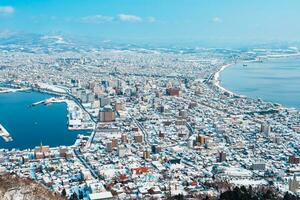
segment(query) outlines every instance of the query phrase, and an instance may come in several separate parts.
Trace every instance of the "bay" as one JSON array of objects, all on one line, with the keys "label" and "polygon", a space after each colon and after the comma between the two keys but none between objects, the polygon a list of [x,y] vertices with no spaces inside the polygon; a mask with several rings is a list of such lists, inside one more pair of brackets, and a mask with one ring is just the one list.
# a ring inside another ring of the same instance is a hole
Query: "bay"
[{"label": "bay", "polygon": [[270,59],[263,62],[255,62],[247,63],[247,67],[242,64],[237,64],[229,67],[224,70],[220,75],[221,85],[227,89],[237,94],[244,95],[253,98],[260,98],[266,101],[274,102],[275,103],[279,103],[286,107],[292,107],[296,108],[300,110],[300,57],[291,57],[289,58],[282,58]]},{"label": "bay", "polygon": [[68,130],[67,121],[68,123],[67,114],[67,105],[64,103],[57,103],[46,106],[45,105],[29,106],[33,103],[52,97],[51,95],[38,92],[24,92],[6,93],[0,94],[0,123],[6,128],[13,138],[13,142],[6,142],[0,137],[0,148],[13,149],[11,148],[22,149],[33,148],[41,144],[53,147],[64,145],[70,145],[74,144],[78,134],[86,134],[88,131],[72,131]]}]

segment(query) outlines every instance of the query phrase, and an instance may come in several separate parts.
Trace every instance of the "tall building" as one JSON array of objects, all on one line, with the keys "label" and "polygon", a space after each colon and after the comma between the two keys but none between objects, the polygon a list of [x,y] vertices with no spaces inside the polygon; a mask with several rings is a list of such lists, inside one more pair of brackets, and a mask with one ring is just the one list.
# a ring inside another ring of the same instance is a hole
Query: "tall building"
[{"label": "tall building", "polygon": [[112,142],[107,142],[106,144],[106,148],[107,152],[112,152],[113,148],[112,146]]},{"label": "tall building", "polygon": [[90,92],[85,95],[87,95],[86,100],[87,98],[87,102],[93,102],[95,99],[94,93]]},{"label": "tall building", "polygon": [[289,179],[289,190],[292,192],[296,192],[299,188],[299,181],[297,180],[295,174],[293,178],[294,179]]},{"label": "tall building", "polygon": [[204,145],[207,141],[207,140],[206,136],[202,135],[198,134],[200,135],[197,135],[196,139],[196,143],[200,145]]},{"label": "tall building", "polygon": [[122,134],[121,136],[121,140],[123,144],[127,144],[129,142],[126,134]]},{"label": "tall building", "polygon": [[223,152],[219,152],[218,161],[219,162],[225,162],[226,160],[226,153],[225,153],[222,151]]},{"label": "tall building", "polygon": [[183,118],[187,118],[187,111],[185,110],[180,110],[179,112],[179,116]]},{"label": "tall building", "polygon": [[135,144],[136,143],[142,143],[143,141],[143,136],[142,135],[138,133],[139,134],[135,134],[134,137]]},{"label": "tall building", "polygon": [[271,126],[267,124],[261,124],[261,133],[263,133],[265,137],[269,137],[269,136],[271,132]]},{"label": "tall building", "polygon": [[100,109],[99,113],[98,118],[100,122],[110,122],[115,121],[115,111],[109,106],[107,106],[105,107],[101,109]]},{"label": "tall building", "polygon": [[127,150],[125,145],[119,145],[117,150],[118,154],[118,157],[122,158],[123,157],[127,154],[126,153]]},{"label": "tall building", "polygon": [[112,146],[112,148],[116,148],[118,145],[118,139],[114,138],[111,140]]},{"label": "tall building", "polygon": [[150,158],[150,151],[146,149],[146,150],[143,151],[143,157],[145,160]]},{"label": "tall building", "polygon": [[108,105],[110,105],[111,102],[109,97],[105,96],[101,96],[99,99],[100,103],[100,107],[104,107]]}]

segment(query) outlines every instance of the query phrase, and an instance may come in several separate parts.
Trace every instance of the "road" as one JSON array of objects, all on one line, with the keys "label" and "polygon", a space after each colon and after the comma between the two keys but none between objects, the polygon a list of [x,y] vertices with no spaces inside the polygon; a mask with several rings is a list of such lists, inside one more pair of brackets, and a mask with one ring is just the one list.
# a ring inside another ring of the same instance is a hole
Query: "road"
[{"label": "road", "polygon": [[99,179],[100,177],[96,171],[92,168],[90,164],[86,162],[86,161],[81,154],[78,149],[76,150],[74,150],[74,152],[76,156],[81,162],[91,173],[94,178]]},{"label": "road", "polygon": [[144,128],[143,125],[141,125],[139,121],[134,118],[130,113],[129,116],[135,123],[136,123],[138,127],[141,131],[143,135],[144,142],[149,145],[152,145],[149,140],[149,136],[147,132]]}]

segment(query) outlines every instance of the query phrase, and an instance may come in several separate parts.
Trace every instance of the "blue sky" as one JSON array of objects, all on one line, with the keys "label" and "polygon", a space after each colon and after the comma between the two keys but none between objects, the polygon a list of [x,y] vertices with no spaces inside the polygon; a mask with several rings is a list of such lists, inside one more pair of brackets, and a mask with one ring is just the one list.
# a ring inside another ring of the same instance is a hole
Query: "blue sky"
[{"label": "blue sky", "polygon": [[105,40],[142,41],[172,41],[176,42],[181,41],[223,41],[227,42],[250,41],[268,41],[272,40],[285,41],[292,41],[296,40],[300,41],[300,0],[0,0],[0,31],[2,34],[13,32],[42,33],[61,33],[76,36],[86,36],[98,38]]}]

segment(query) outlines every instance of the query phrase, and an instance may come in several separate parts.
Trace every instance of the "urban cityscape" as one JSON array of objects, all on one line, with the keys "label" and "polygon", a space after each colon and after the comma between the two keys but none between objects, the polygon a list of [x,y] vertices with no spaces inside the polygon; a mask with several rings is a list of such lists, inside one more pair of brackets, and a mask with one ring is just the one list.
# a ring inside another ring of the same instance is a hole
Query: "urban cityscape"
[{"label": "urban cityscape", "polygon": [[[297,105],[290,106],[283,103],[249,96],[226,87],[223,78],[227,70],[237,68],[241,71],[270,62],[294,60],[299,70],[300,43],[295,43],[272,45],[255,45],[238,48],[163,46],[115,44],[83,45],[75,42],[59,34],[46,35],[37,34],[23,36],[17,35],[0,37],[0,135],[0,185],[5,185],[5,179],[14,179],[29,181],[21,188],[14,187],[6,191],[0,190],[0,199],[33,199],[26,185],[36,184],[51,193],[54,197],[39,196],[35,199],[82,199],[86,200],[119,199],[300,199],[300,111]],[[19,106],[14,106],[19,102],[17,98],[25,98],[23,108],[27,112],[40,114],[20,115],[22,119],[15,119]],[[62,110],[62,120],[59,125],[47,111],[55,108]],[[27,134],[25,126],[43,126],[48,127],[39,132]],[[241,190],[244,195],[251,190],[250,198],[229,196],[228,190],[237,193]],[[55,131],[54,126],[60,126],[65,132]],[[52,140],[37,135],[51,134]],[[0,15],[6,11],[9,7],[0,7]],[[254,197],[255,192],[265,195],[260,197]],[[26,124],[27,120],[32,120],[33,124]]]}]

